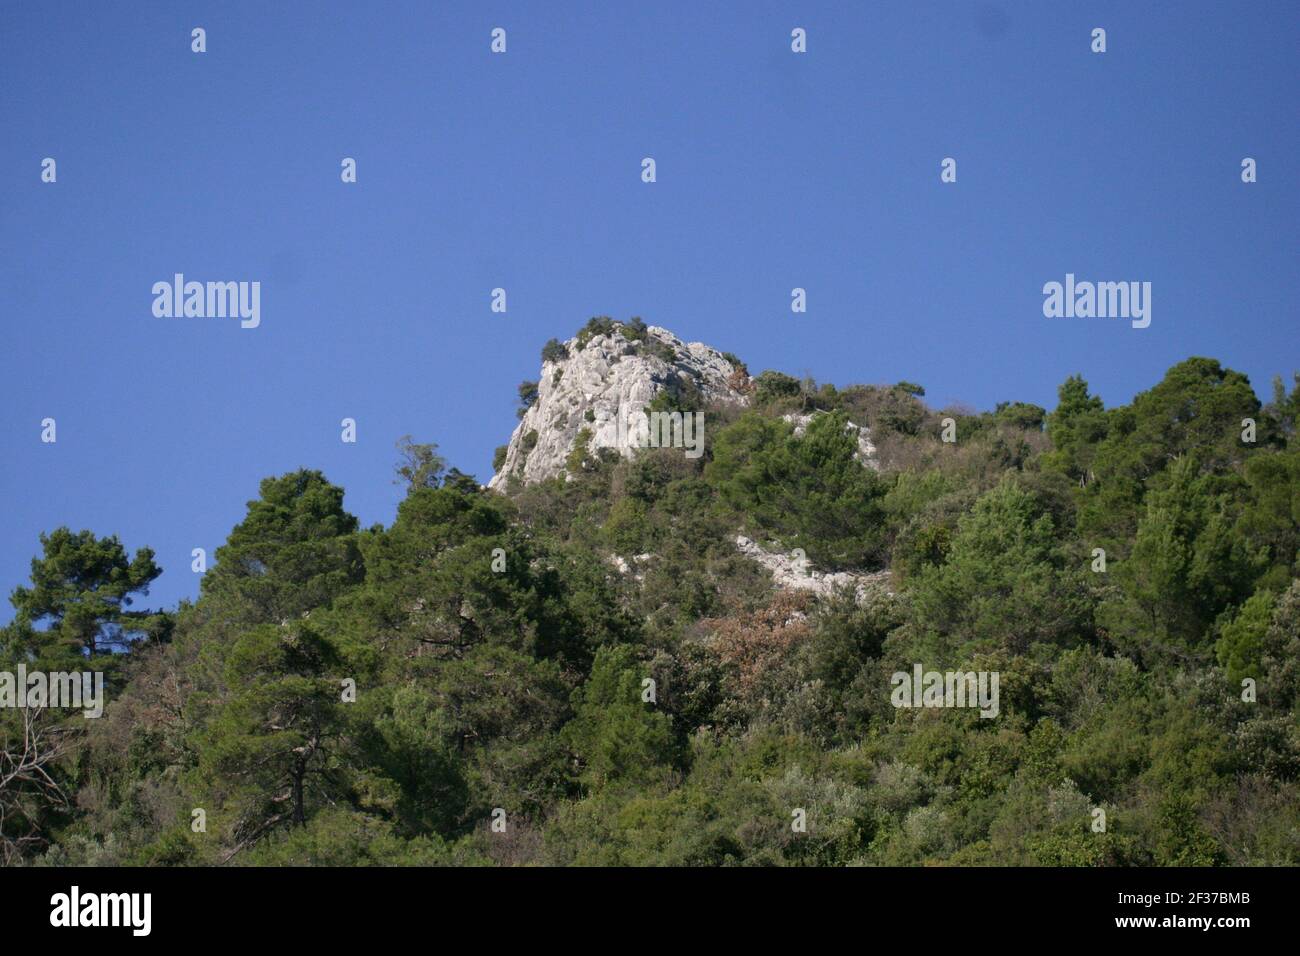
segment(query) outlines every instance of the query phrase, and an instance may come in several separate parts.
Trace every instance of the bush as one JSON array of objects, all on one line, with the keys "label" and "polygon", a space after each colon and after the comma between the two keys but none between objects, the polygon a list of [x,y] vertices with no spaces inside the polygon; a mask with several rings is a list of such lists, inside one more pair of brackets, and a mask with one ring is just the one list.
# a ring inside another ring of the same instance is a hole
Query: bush
[{"label": "bush", "polygon": [[598,316],[590,319],[578,332],[576,338],[576,343],[579,350],[584,349],[591,339],[599,335],[611,335],[618,323],[608,316]]},{"label": "bush", "polygon": [[765,405],[781,399],[792,398],[799,398],[802,394],[802,387],[797,379],[779,372],[768,370],[759,374],[755,380],[755,403],[759,405]]},{"label": "bush", "polygon": [[569,357],[569,352],[567,346],[556,338],[552,338],[546,342],[541,351],[541,358],[543,362],[559,362],[565,360]]},{"label": "bush", "polygon": [[706,475],[724,500],[739,512],[753,529],[778,537],[788,548],[799,547],[817,564],[834,568],[879,566],[883,558],[884,514],[881,503],[886,488],[878,476],[855,458],[857,442],[841,412],[820,415],[811,421],[802,437],[796,438],[789,424],[751,411],[716,435]]},{"label": "bush", "polygon": [[517,417],[522,418],[530,407],[535,403],[538,397],[538,387],[539,383],[535,381],[525,381],[520,383],[517,389],[519,405],[517,412]]}]

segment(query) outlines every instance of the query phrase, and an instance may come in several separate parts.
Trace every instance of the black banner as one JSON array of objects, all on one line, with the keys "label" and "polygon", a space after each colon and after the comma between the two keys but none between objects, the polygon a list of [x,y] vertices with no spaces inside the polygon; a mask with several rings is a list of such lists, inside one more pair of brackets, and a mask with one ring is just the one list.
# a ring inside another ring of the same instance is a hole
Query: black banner
[{"label": "black banner", "polygon": [[650,941],[680,932],[669,913],[689,911],[693,938],[725,940],[829,929],[828,919],[849,919],[854,935],[901,932],[946,943],[1045,927],[1073,939],[1104,936],[1187,940],[1193,934],[1222,943],[1260,930],[1277,932],[1288,923],[1294,873],[1285,869],[834,869],[294,869],[81,869],[23,868],[0,872],[8,932],[60,938],[76,933],[83,943],[93,935],[132,942],[338,942],[373,939],[375,934],[466,931],[497,941],[516,936],[530,947],[561,930],[576,940],[600,925]]}]

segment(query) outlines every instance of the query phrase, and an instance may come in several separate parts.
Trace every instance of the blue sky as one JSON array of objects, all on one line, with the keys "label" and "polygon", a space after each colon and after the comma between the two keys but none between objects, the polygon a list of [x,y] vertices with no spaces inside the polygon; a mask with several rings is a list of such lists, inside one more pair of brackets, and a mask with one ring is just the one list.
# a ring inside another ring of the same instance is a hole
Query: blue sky
[{"label": "blue sky", "polygon": [[[366,524],[391,522],[402,490],[392,484],[393,442],[403,434],[438,443],[450,462],[487,480],[493,451],[514,428],[514,385],[537,374],[539,346],[597,315],[634,316],[740,355],[750,364],[843,384],[921,381],[935,404],[1026,400],[1052,407],[1059,382],[1080,371],[1110,405],[1127,401],[1187,355],[1210,355],[1248,374],[1263,395],[1273,374],[1296,371],[1300,132],[1296,111],[1300,4],[1278,2],[526,3],[4,2],[0,4],[0,495],[0,592],[25,581],[39,532],[65,524],[154,548],[164,571],[146,604],[157,607],[198,592],[189,552],[220,545],[265,476],[313,466],[347,489],[346,505]],[[1070,271],[1082,279],[1151,281],[1152,326],[1140,331],[1119,320],[1044,319],[1041,287]],[[245,330],[229,319],[155,319],[151,286],[180,272],[190,279],[261,281],[261,327]],[[790,313],[790,289],[807,288],[808,313]],[[507,288],[508,313],[489,311],[490,289]],[[490,30],[507,29],[507,54],[490,54]],[[340,442],[341,418],[357,419],[358,443]],[[357,159],[358,183],[340,182],[342,157]],[[940,161],[957,159],[958,183],[940,183]],[[808,53],[790,52],[792,28],[808,30]],[[1259,182],[1241,183],[1240,161],[1257,159]],[[190,52],[192,27],[206,28],[208,52]],[[57,444],[40,443],[43,418],[57,419]],[[57,183],[40,182],[42,158],[57,159]],[[1107,53],[1090,52],[1090,31],[1107,29]],[[656,158],[658,182],[640,182],[644,156]]]}]

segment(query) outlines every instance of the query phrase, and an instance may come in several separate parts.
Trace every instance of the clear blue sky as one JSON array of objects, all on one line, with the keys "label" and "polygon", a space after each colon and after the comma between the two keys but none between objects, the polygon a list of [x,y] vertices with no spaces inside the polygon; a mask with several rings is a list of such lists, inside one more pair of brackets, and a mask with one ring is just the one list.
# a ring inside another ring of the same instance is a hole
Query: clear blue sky
[{"label": "clear blue sky", "polygon": [[[1051,407],[1064,377],[1080,371],[1109,404],[1125,402],[1188,354],[1210,355],[1248,374],[1260,392],[1297,368],[1300,4],[1276,2],[503,3],[2,2],[0,33],[0,594],[25,581],[39,532],[65,524],[153,547],[164,570],[147,604],[158,607],[198,591],[189,551],[220,545],[265,476],[313,466],[347,489],[346,505],[366,524],[391,522],[401,490],[391,484],[394,440],[404,433],[438,443],[450,462],[487,480],[493,451],[514,428],[514,385],[536,375],[542,342],[571,335],[590,315],[637,316],[769,367],[840,384],[921,381],[935,404],[1027,400]],[[1041,287],[1069,271],[1083,279],[1152,281],[1153,324],[1139,331],[1124,321],[1043,318]],[[261,281],[262,327],[243,331],[234,320],[154,318],[151,285],[179,271],[191,279]],[[789,312],[792,287],[808,289],[808,314]],[[958,159],[958,183],[940,184],[940,160]],[[340,183],[342,157],[358,160],[358,184]],[[494,286],[508,289],[508,314],[488,310]],[[358,420],[358,444],[339,441],[341,418]],[[789,51],[793,27],[808,29],[808,54]],[[1244,156],[1258,159],[1259,183],[1239,181]],[[58,420],[58,444],[40,443],[42,418]],[[490,54],[489,32],[508,30],[508,53]],[[190,52],[192,27],[207,28],[208,53]],[[640,182],[642,157],[657,159],[658,183]],[[1089,51],[1094,26],[1107,29],[1108,53]],[[45,156],[57,159],[57,184],[39,181]]]}]

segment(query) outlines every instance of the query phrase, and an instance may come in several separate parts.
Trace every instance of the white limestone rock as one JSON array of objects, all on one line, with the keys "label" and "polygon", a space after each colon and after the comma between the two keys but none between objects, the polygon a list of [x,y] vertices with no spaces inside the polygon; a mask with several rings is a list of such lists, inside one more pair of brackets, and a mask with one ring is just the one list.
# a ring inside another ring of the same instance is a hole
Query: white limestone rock
[{"label": "white limestone rock", "polygon": [[619,421],[638,414],[677,379],[688,380],[699,390],[703,403],[747,404],[749,376],[714,349],[700,343],[684,343],[666,329],[649,325],[645,341],[636,342],[624,337],[617,326],[612,333],[592,336],[580,350],[576,336],[565,343],[569,357],[542,363],[536,401],[526,412],[510,438],[503,465],[487,486],[495,490],[504,490],[511,475],[526,485],[567,473],[566,462],[583,428],[590,430],[589,449],[615,448],[625,457],[632,457],[636,448],[619,439]]},{"label": "white limestone rock", "polygon": [[888,571],[869,573],[835,572],[821,572],[812,568],[806,557],[797,551],[787,554],[768,550],[744,535],[736,535],[735,542],[739,551],[769,570],[777,587],[786,590],[802,590],[814,592],[817,597],[829,597],[845,587],[852,588],[858,600],[863,600],[869,587],[881,586],[890,594]]}]

